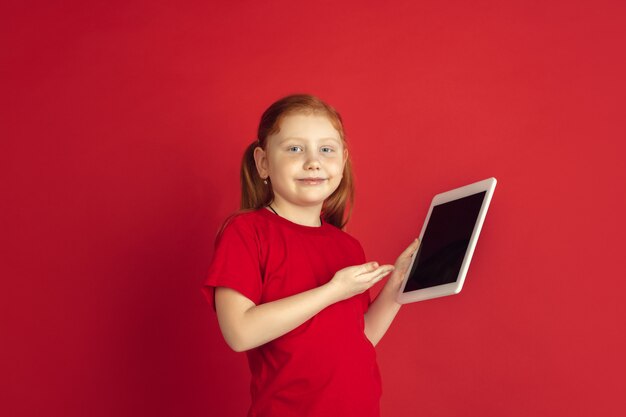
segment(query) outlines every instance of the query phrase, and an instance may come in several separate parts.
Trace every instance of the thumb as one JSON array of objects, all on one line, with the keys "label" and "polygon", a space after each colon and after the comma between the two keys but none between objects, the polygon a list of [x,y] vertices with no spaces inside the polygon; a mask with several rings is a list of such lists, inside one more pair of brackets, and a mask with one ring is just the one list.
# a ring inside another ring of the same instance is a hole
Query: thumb
[{"label": "thumb", "polygon": [[409,256],[413,254],[418,248],[420,243],[420,241],[417,237],[405,250],[401,255],[402,256]]}]

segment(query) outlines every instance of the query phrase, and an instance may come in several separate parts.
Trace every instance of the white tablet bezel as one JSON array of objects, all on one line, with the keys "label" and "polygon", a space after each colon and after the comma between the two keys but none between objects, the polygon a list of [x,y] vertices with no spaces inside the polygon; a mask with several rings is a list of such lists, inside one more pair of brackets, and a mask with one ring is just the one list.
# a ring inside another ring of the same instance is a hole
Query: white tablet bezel
[{"label": "white tablet bezel", "polygon": [[412,291],[405,293],[403,292],[406,285],[418,251],[414,253],[409,267],[406,273],[397,296],[397,301],[402,304],[410,303],[444,296],[457,294],[461,291],[478,238],[495,188],[497,181],[494,177],[474,183],[442,193],[438,194],[433,198],[419,237],[421,243],[429,221],[432,211],[435,206],[485,191],[486,193],[473,230],[470,239],[459,273],[455,282],[435,286]]}]

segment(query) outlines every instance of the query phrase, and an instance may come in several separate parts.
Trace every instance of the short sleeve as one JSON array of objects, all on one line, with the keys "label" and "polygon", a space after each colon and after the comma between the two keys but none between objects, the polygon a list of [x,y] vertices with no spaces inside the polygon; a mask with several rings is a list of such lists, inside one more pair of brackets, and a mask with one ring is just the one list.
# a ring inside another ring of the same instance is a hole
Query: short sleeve
[{"label": "short sleeve", "polygon": [[260,270],[259,245],[258,237],[253,226],[241,216],[237,216],[228,223],[216,241],[215,250],[212,261],[209,267],[208,275],[203,287],[203,291],[211,307],[215,310],[215,302],[214,295],[216,287],[227,287],[237,291],[256,304],[259,304],[262,293],[262,279]]},{"label": "short sleeve", "polygon": [[[358,240],[354,239],[355,245],[356,246],[355,253],[357,258],[354,263],[355,265],[362,264],[366,262],[366,258],[364,250],[362,246]],[[361,305],[363,309],[364,315],[368,310],[371,303],[372,302],[370,293],[371,289],[369,289],[360,294]]]}]

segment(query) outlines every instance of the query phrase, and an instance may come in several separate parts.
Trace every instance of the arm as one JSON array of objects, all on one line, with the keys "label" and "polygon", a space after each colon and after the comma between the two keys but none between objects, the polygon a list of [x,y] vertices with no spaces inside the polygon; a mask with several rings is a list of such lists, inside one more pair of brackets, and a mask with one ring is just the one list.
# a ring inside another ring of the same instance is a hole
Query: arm
[{"label": "arm", "polygon": [[224,287],[216,287],[216,307],[220,328],[228,345],[235,351],[245,351],[256,347],[282,336],[303,323],[325,308],[332,304],[363,292],[379,281],[394,268],[390,265],[379,266],[374,261],[366,264],[349,267],[338,271],[330,282],[322,286],[286,298],[263,304],[257,305],[243,295],[232,289]]},{"label": "arm", "polygon": [[419,240],[415,239],[409,246],[398,258],[395,265],[395,269],[387,282],[375,300],[370,306],[365,316],[365,335],[375,347],[385,334],[400,309],[401,305],[396,300],[397,293],[409,266],[413,254],[417,249],[419,245]]}]

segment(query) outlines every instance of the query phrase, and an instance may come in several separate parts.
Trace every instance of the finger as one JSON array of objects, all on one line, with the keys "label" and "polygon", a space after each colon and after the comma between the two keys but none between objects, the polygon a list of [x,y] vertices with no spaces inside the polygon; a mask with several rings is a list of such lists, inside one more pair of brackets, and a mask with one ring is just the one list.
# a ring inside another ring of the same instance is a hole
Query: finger
[{"label": "finger", "polygon": [[373,271],[363,274],[359,277],[368,282],[375,280],[379,280],[394,270],[396,268],[392,265],[384,265]]},{"label": "finger", "polygon": [[402,256],[409,256],[413,254],[417,249],[419,247],[420,241],[420,240],[416,238],[405,250],[401,255]]},{"label": "finger", "polygon": [[368,263],[361,265],[357,267],[357,272],[356,274],[357,276],[365,274],[370,273],[376,270],[379,266],[377,262],[368,262]]},{"label": "finger", "polygon": [[380,281],[391,272],[393,271],[389,270],[385,270],[385,271],[377,275],[370,281],[371,285],[374,285]]}]

